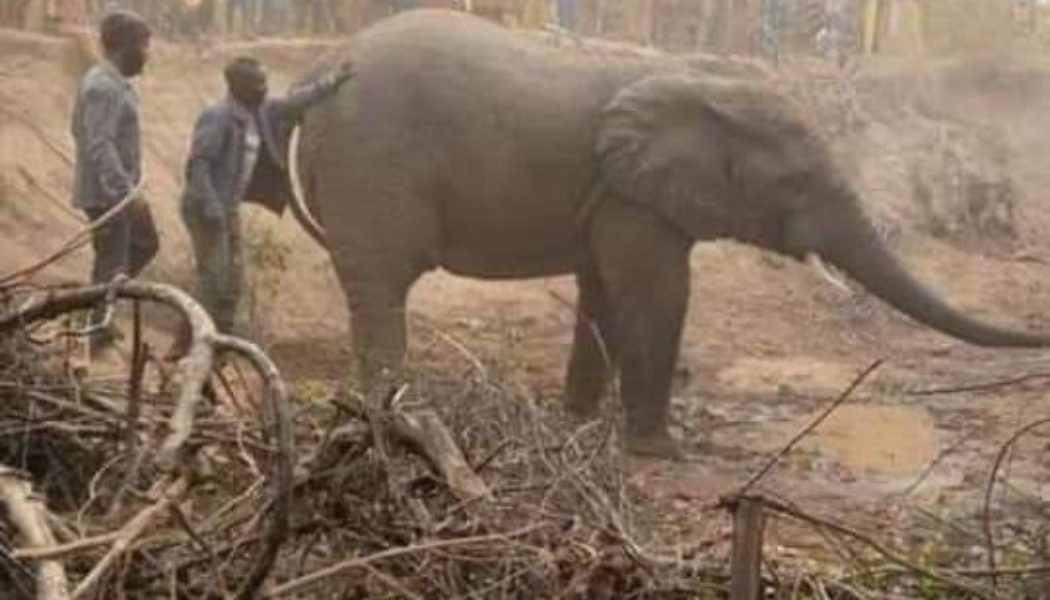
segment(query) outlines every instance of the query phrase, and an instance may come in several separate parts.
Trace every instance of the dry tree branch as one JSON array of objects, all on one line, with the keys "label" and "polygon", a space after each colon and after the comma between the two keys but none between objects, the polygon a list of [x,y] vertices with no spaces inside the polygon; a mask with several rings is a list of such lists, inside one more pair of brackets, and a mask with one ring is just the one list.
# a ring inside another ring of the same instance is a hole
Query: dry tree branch
[{"label": "dry tree branch", "polygon": [[189,489],[188,479],[181,477],[175,481],[163,487],[159,481],[155,487],[157,497],[153,504],[138,513],[122,528],[106,554],[81,581],[72,594],[72,600],[76,600],[86,597],[101,580],[111,566],[129,550],[134,542],[159,515],[168,511],[170,507],[182,498]]},{"label": "dry tree branch", "polygon": [[88,324],[80,329],[75,329],[64,332],[59,335],[69,336],[88,337],[97,333],[104,331],[111,326],[116,314],[116,307],[117,291],[121,285],[125,283],[128,279],[123,273],[119,273],[110,280],[107,285],[108,289],[103,304],[105,309],[103,317],[100,321]]},{"label": "dry tree branch", "polygon": [[953,574],[970,577],[982,577],[986,578],[997,577],[1019,577],[1050,574],[1050,565],[1043,564],[1025,567],[999,568],[994,571],[983,569],[957,569],[952,571]]},{"label": "dry tree branch", "polygon": [[142,382],[149,357],[149,348],[142,340],[141,305],[136,299],[133,306],[132,358],[128,382],[128,401],[124,434],[125,442],[125,452],[134,458],[131,467],[126,470],[122,482],[113,497],[109,510],[109,516],[116,515],[123,506],[124,495],[138,475],[145,457],[141,454],[136,452],[138,448],[138,428],[141,412]]},{"label": "dry tree branch", "polygon": [[964,434],[959,436],[955,441],[946,448],[940,451],[937,455],[923,470],[900,494],[901,497],[907,497],[913,494],[932,474],[941,464],[941,463],[962,446],[973,439],[971,435]]},{"label": "dry tree branch", "polygon": [[6,113],[25,127],[33,132],[35,136],[68,166],[71,168],[75,168],[75,160],[69,150],[61,143],[56,140],[33,118],[18,111],[12,109],[8,103],[0,103],[0,110]]},{"label": "dry tree branch", "polygon": [[489,373],[481,359],[468,349],[464,343],[453,335],[434,325],[421,318],[415,318],[412,323],[427,330],[439,340],[464,357],[478,374],[479,378],[483,381],[490,381]]},{"label": "dry tree branch", "polygon": [[177,503],[169,506],[170,514],[188,539],[197,545],[207,557],[207,566],[213,580],[219,588],[219,597],[224,598],[229,597],[228,586],[224,574],[219,568],[220,562],[212,547],[199,533],[193,526],[186,515]]},{"label": "dry tree branch", "polygon": [[[1037,564],[1039,565],[1012,567],[1000,567],[993,571],[983,568],[970,568],[948,569],[941,571],[952,576],[980,579],[989,579],[993,577],[1024,577],[1050,574],[1050,565],[1046,564]],[[909,570],[899,566],[883,566],[877,570],[881,573],[890,572],[910,572]]]},{"label": "dry tree branch", "polygon": [[[880,542],[845,525],[830,519],[815,516],[807,513],[798,508],[767,497],[760,497],[763,506],[801,521],[851,538],[867,546],[887,560],[908,571],[950,588],[964,592],[978,598],[987,599],[991,597],[986,590],[975,587],[967,582],[961,581],[952,574],[925,568],[915,564],[886,547]],[[736,496],[732,499],[740,498]]]},{"label": "dry tree branch", "polygon": [[397,592],[400,596],[409,600],[424,600],[423,597],[409,589],[395,577],[386,573],[385,572],[369,563],[362,566],[368,572],[393,590]]},{"label": "dry tree branch", "polygon": [[415,410],[410,413],[394,408],[390,421],[390,430],[397,438],[422,455],[444,478],[451,491],[461,500],[471,500],[481,498],[491,499],[492,495],[487,485],[471,467],[437,413],[431,409]]},{"label": "dry tree branch", "polygon": [[138,444],[137,427],[139,418],[141,414],[141,396],[143,379],[148,356],[148,347],[143,343],[142,338],[141,306],[139,301],[135,301],[133,311],[134,315],[133,322],[132,352],[131,370],[128,383],[128,407],[126,418],[125,442],[128,452],[134,452]]},{"label": "dry tree branch", "polygon": [[46,560],[63,558],[85,552],[101,546],[110,545],[120,537],[120,531],[116,531],[76,540],[68,543],[37,547],[23,547],[13,550],[12,555],[16,559]]},{"label": "dry tree branch", "polygon": [[6,543],[0,543],[0,573],[5,574],[8,585],[8,594],[18,598],[27,599],[33,597],[36,588],[34,571],[26,565],[14,559],[10,554]]},{"label": "dry tree branch", "polygon": [[352,558],[279,585],[275,587],[265,594],[264,598],[277,598],[299,592],[329,578],[336,577],[358,568],[383,560],[416,553],[460,547],[482,545],[493,542],[504,542],[530,534],[544,527],[544,524],[534,524],[509,532],[430,541],[382,551],[367,556]]},{"label": "dry tree branch", "polygon": [[1010,450],[1019,439],[1031,431],[1050,422],[1050,418],[1035,421],[1016,431],[1001,447],[996,457],[988,479],[983,502],[981,516],[987,552],[988,571],[993,591],[997,588],[998,583],[996,557],[996,549],[994,535],[991,522],[991,505],[996,481],[1003,461]]},{"label": "dry tree branch", "polygon": [[822,423],[840,406],[851,397],[854,391],[876,370],[882,365],[884,359],[878,359],[857,375],[841,394],[815,419],[797,434],[759,469],[740,489],[735,495],[740,496],[744,495],[755,485],[776,465],[778,461],[790,452],[801,440],[815,429]]},{"label": "dry tree branch", "polygon": [[[384,463],[390,464],[389,441],[395,441],[425,460],[436,473],[440,475],[452,493],[461,500],[466,501],[492,498],[492,492],[467,459],[438,413],[433,408],[415,408],[409,411],[401,407],[401,402],[408,390],[407,384],[394,389],[380,407],[365,411],[360,416],[371,424],[373,446]],[[399,486],[390,481],[390,488],[393,494]],[[332,430],[333,435],[339,430]],[[388,476],[392,475],[388,468]]]},{"label": "dry tree branch", "polygon": [[[604,364],[609,370],[614,368],[612,356],[610,352],[608,344],[601,332],[597,322],[590,317],[586,317],[586,321],[588,328],[593,340],[598,346]],[[547,289],[548,295],[570,312],[576,319],[584,315],[577,313],[576,303],[569,300],[554,290]]]},{"label": "dry tree branch", "polygon": [[61,314],[90,307],[104,301],[110,291],[115,288],[118,297],[159,302],[175,308],[189,321],[192,332],[192,343],[188,353],[180,365],[179,391],[175,409],[169,421],[169,434],[158,451],[156,461],[159,467],[168,472],[175,470],[183,461],[182,448],[192,433],[194,416],[203,389],[212,369],[214,351],[212,344],[216,331],[213,323],[203,308],[185,292],[168,285],[128,281],[115,286],[103,284],[68,289],[53,289],[30,300],[13,312],[0,316],[0,335],[36,321],[53,318]]},{"label": "dry tree branch", "polygon": [[90,241],[91,234],[112,220],[140,196],[145,182],[144,176],[137,185],[122,199],[97,219],[81,229],[57,250],[38,262],[4,276],[0,277],[0,288],[35,273],[70,254],[86,244]]},{"label": "dry tree branch", "polygon": [[253,597],[271,569],[281,546],[288,534],[293,497],[295,458],[292,425],[292,410],[287,387],[277,367],[269,357],[255,344],[228,335],[215,335],[214,342],[217,350],[235,353],[245,358],[265,381],[273,422],[273,433],[277,446],[277,454],[272,475],[274,484],[269,509],[271,513],[270,525],[263,539],[264,548],[261,555],[256,559],[253,569],[238,591],[236,598],[248,598]]},{"label": "dry tree branch", "polygon": [[[189,322],[192,333],[190,352],[179,362],[175,403],[167,422],[168,429],[155,460],[169,484],[164,491],[154,485],[154,504],[139,513],[119,531],[59,545],[54,540],[17,550],[16,556],[41,561],[50,561],[106,545],[112,546],[74,591],[73,598],[89,595],[118,561],[136,545],[136,541],[154,520],[188,492],[192,468],[185,445],[194,432],[197,407],[212,370],[216,352],[229,352],[246,359],[264,381],[270,416],[268,430],[274,445],[264,448],[274,456],[266,481],[270,489],[270,497],[256,516],[257,521],[268,520],[265,531],[257,537],[257,552],[234,598],[254,598],[274,564],[280,547],[288,535],[293,487],[294,447],[291,409],[287,387],[276,366],[256,345],[239,339],[218,334],[204,309],[185,293],[171,286],[117,280],[111,284],[71,288],[56,288],[32,297],[18,309],[0,315],[0,336],[34,323],[111,301],[113,297],[156,302],[175,308]],[[125,389],[132,397],[128,406],[103,413],[55,398],[49,398],[55,406],[106,421],[123,432],[130,443],[140,420],[138,401],[141,373],[147,352],[136,334],[137,358]]]},{"label": "dry tree branch", "polygon": [[[9,467],[0,465],[0,504],[6,507],[8,515],[26,543],[26,547],[47,547],[55,544],[55,538],[47,523],[46,510],[40,500],[34,496],[30,484],[21,477],[18,471]],[[38,600],[66,600],[70,598],[65,570],[61,562],[49,559],[40,561],[37,565],[36,573]]]},{"label": "dry tree branch", "polygon": [[45,199],[54,206],[73,219],[82,225],[88,224],[89,222],[85,215],[72,207],[67,199],[59,197],[38,180],[31,172],[22,165],[17,165],[16,170],[28,184],[38,192]]},{"label": "dry tree branch", "polygon": [[927,396],[971,392],[988,392],[1025,383],[1032,381],[1050,378],[1050,373],[1042,372],[1036,372],[1005,379],[994,381],[983,382],[958,386],[922,389],[905,392],[909,396]]}]

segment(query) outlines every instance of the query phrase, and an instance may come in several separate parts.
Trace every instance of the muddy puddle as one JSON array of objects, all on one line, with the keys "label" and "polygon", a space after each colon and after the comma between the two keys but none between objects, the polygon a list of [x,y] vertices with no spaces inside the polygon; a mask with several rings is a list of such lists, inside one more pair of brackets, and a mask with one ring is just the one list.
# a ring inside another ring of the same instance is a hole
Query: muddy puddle
[{"label": "muddy puddle", "polygon": [[[933,460],[937,450],[937,434],[933,421],[924,409],[909,406],[848,405],[840,407],[809,436],[802,446],[826,455],[857,475],[893,477],[915,477],[922,473]],[[814,414],[804,416],[787,426],[778,427],[784,443],[815,418]]]},{"label": "muddy puddle", "polygon": [[[718,400],[718,393],[702,408],[713,424],[709,439],[715,447],[730,448],[748,453],[771,454],[781,448],[816,418],[856,375],[855,366],[807,357],[787,358],[748,358],[737,361],[716,373],[717,386],[734,398]],[[838,408],[800,443],[790,459],[792,467],[798,471],[832,473],[850,480],[872,480],[896,489],[906,487],[923,474],[936,459],[940,440],[935,420],[923,406],[877,403],[861,394]]]}]

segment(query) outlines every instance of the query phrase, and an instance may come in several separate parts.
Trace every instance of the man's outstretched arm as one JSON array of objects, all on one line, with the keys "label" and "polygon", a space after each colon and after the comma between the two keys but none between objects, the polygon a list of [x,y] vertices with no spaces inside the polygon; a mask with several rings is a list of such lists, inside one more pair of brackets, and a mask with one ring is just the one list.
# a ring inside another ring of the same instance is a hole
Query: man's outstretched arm
[{"label": "man's outstretched arm", "polygon": [[297,120],[310,107],[338,90],[341,85],[353,77],[354,73],[350,62],[345,62],[333,71],[325,74],[311,82],[291,89],[285,97],[274,100],[275,108],[282,118]]}]

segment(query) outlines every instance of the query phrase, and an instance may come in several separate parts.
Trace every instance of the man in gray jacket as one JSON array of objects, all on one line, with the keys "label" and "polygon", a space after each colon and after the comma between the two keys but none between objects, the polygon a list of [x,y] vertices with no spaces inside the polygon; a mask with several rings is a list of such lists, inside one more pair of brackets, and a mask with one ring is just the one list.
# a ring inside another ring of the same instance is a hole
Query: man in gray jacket
[{"label": "man in gray jacket", "polygon": [[[91,277],[92,283],[104,283],[121,274],[134,278],[152,259],[158,250],[158,237],[149,207],[141,197],[141,158],[138,98],[128,80],[141,73],[147,61],[151,35],[149,27],[137,14],[127,11],[114,11],[107,14],[100,23],[100,39],[105,59],[85,73],[79,88],[72,118],[72,133],[75,144],[75,167],[72,202],[94,222],[129,197],[131,202],[92,232],[92,244],[95,255]],[[115,329],[108,327],[97,331],[90,340],[95,347],[112,342]],[[99,325],[106,308],[101,307],[92,314],[92,325]]]},{"label": "man in gray jacket", "polygon": [[[267,98],[267,76],[261,64],[251,57],[239,57],[228,64],[224,71],[229,96],[203,109],[196,123],[185,171],[186,187],[181,206],[183,220],[192,239],[199,279],[199,299],[208,311],[220,332],[230,332],[233,326],[243,276],[239,216],[239,205],[241,201],[257,202],[280,214],[291,193],[285,158],[291,131],[298,120],[309,107],[336,91],[351,75],[349,64],[342,65],[335,71],[278,98]],[[172,351],[172,357],[181,356],[188,343],[188,330],[184,329]]]}]

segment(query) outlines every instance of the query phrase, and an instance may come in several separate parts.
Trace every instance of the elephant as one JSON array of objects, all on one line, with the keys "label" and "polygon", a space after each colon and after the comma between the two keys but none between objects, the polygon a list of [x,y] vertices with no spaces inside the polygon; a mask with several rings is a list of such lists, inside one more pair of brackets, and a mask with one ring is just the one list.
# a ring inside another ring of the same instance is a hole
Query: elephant
[{"label": "elephant", "polygon": [[827,144],[799,107],[764,78],[707,73],[695,61],[643,54],[566,51],[540,39],[461,13],[421,10],[394,16],[362,30],[334,54],[355,64],[355,78],[305,116],[292,149],[296,217],[329,252],[348,304],[354,351],[362,377],[372,385],[400,376],[407,353],[406,297],[419,276],[437,268],[461,276],[496,280],[574,275],[578,286],[576,321],[563,401],[570,414],[593,417],[614,374],[618,373],[624,416],[624,447],[631,455],[680,457],[680,446],[668,431],[669,400],[690,289],[690,252],[695,243],[728,238],[798,260],[832,265],[877,297],[922,324],[969,343],[995,347],[1050,347],[1050,336],[1000,327],[963,315],[913,277],[884,244]]}]

